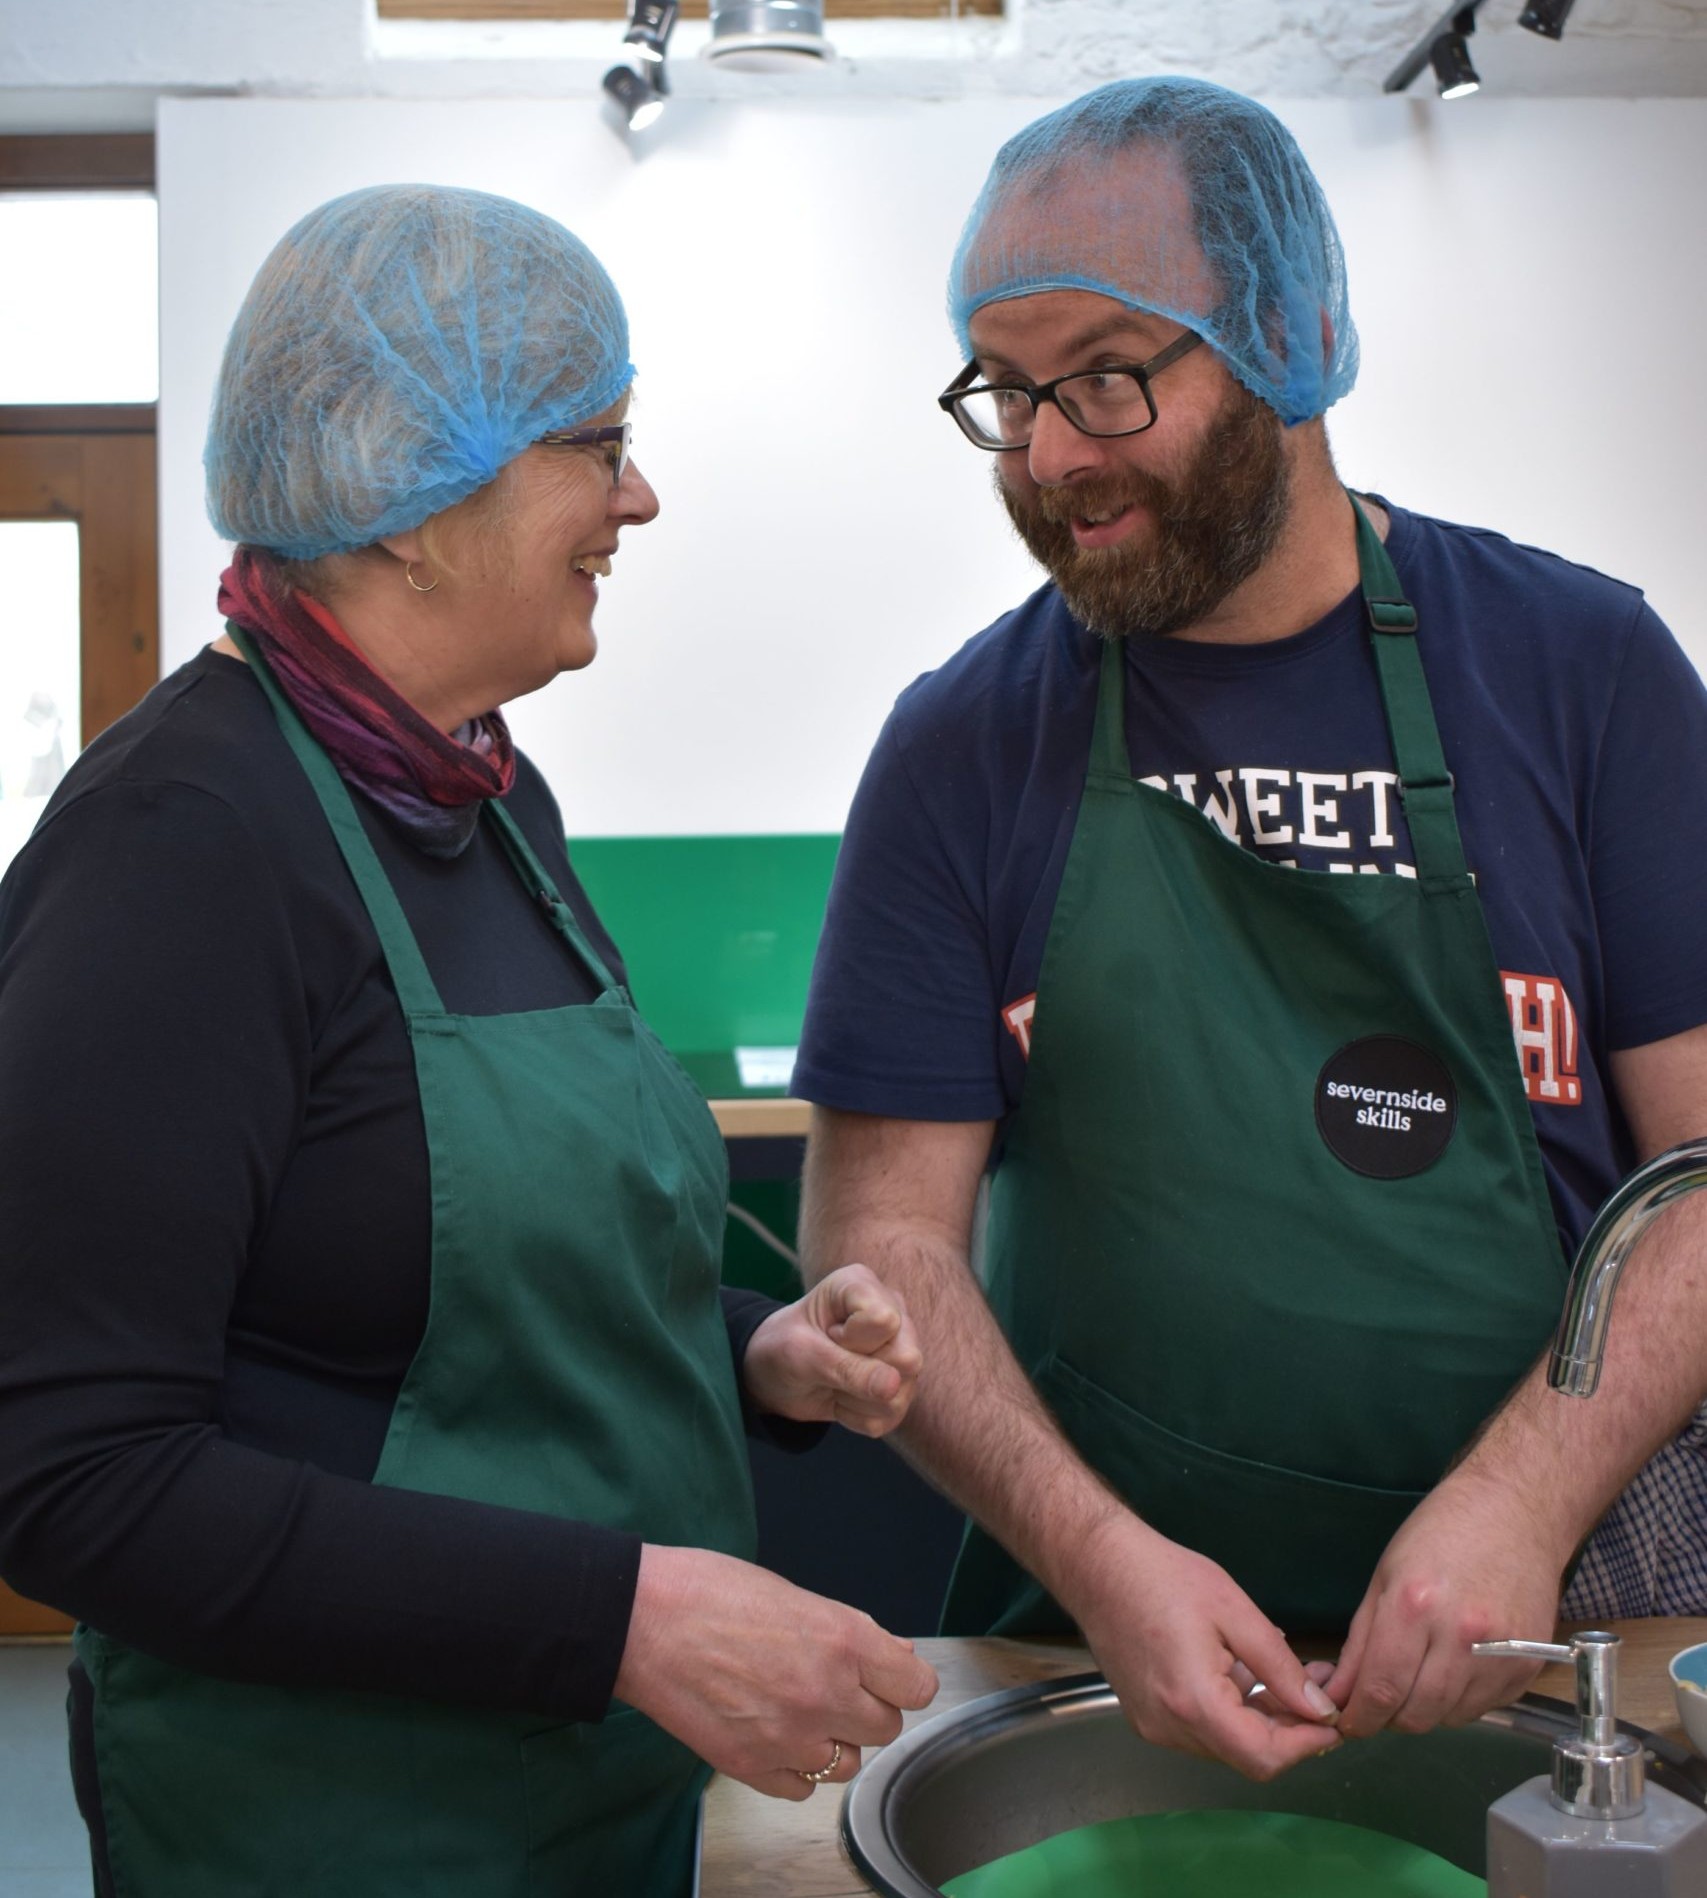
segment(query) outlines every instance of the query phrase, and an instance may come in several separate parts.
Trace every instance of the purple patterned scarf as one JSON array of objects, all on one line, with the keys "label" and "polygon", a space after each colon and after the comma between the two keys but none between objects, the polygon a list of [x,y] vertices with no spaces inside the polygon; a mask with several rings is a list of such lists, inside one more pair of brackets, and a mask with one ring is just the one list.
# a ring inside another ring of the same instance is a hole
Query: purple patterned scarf
[{"label": "purple patterned scarf", "polygon": [[322,604],[286,586],[271,555],[241,546],[220,584],[219,611],[256,638],[282,690],[344,779],[386,810],[426,854],[447,859],[459,855],[472,837],[483,801],[509,791],[515,771],[514,747],[500,711],[494,710],[447,735],[422,716],[374,670]]}]

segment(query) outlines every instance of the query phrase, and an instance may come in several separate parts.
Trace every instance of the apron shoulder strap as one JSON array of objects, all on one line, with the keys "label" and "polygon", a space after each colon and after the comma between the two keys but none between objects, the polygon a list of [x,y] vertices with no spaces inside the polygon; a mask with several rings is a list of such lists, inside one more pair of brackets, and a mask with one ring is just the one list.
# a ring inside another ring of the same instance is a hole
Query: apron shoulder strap
[{"label": "apron shoulder strap", "polygon": [[442,1003],[401,905],[358,816],[347,786],[284,694],[254,639],[235,622],[227,621],[227,632],[244,656],[270,702],[282,732],[309,779],[376,930],[399,1000],[406,1014],[444,1014]]},{"label": "apron shoulder strap", "polygon": [[[1454,807],[1454,781],[1446,766],[1417,643],[1418,616],[1404,589],[1391,559],[1357,497],[1349,494],[1355,520],[1361,588],[1370,625],[1379,687],[1390,732],[1399,785],[1420,879],[1435,887],[1463,880],[1468,873]],[[1102,641],[1096,713],[1090,757],[1090,777],[1130,779],[1132,773],[1125,728],[1125,640]]]},{"label": "apron shoulder strap", "polygon": [[1126,643],[1124,639],[1102,638],[1101,643],[1098,689],[1090,763],[1091,776],[1130,780],[1133,774],[1125,724],[1125,663]]},{"label": "apron shoulder strap", "polygon": [[485,811],[522,883],[543,906],[554,928],[581,960],[601,991],[616,991],[620,987],[574,916],[573,910],[558,891],[550,875],[507,809],[496,800],[488,801]]},{"label": "apron shoulder strap", "polygon": [[[283,732],[316,793],[379,936],[393,982],[406,1013],[443,1014],[443,1006],[392,885],[358,817],[347,786],[283,692],[251,636],[230,621],[226,629],[245,656],[268,697]],[[554,928],[581,961],[602,993],[619,987],[508,811],[494,799],[484,807],[511,864],[526,889],[543,905]]]},{"label": "apron shoulder strap", "polygon": [[1417,644],[1418,613],[1405,594],[1393,563],[1356,495],[1352,495],[1361,585],[1371,629],[1371,642],[1399,780],[1399,793],[1412,839],[1419,877],[1431,884],[1465,878],[1467,869],[1454,808],[1454,779],[1447,769]]}]

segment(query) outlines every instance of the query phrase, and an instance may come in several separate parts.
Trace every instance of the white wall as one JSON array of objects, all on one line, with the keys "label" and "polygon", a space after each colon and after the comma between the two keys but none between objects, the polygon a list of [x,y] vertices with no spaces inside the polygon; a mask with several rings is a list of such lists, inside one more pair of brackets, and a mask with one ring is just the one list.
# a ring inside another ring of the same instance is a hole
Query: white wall
[{"label": "white wall", "polygon": [[[638,157],[588,103],[164,101],[161,109],[163,658],[170,668],[211,637],[221,549],[202,516],[199,451],[219,349],[251,274],[277,235],[312,204],[363,183],[420,178],[507,192],[559,216],[593,245],[625,293],[639,367],[636,453],[664,500],[660,521],[628,536],[600,608],[597,665],[517,707],[514,722],[581,835],[837,830],[872,738],[896,692],[1036,583],[987,488],[988,468],[930,400],[959,366],[942,310],[942,282],[961,219],[1000,140],[1051,101],[990,97],[949,102],[679,102]],[[1695,341],[1707,280],[1697,183],[1707,175],[1707,101],[1520,101],[1481,97],[1470,111],[1404,101],[1280,103],[1323,179],[1346,240],[1366,370],[1331,420],[1344,475],[1406,504],[1504,530],[1638,582],[1706,666],[1707,612],[1695,587],[1707,362]]]}]

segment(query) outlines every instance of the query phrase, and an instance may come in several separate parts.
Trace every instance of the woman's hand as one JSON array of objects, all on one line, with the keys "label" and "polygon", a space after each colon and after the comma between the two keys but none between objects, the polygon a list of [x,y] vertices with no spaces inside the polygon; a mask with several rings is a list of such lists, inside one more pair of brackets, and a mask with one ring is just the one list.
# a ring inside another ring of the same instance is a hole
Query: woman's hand
[{"label": "woman's hand", "polygon": [[849,1264],[826,1276],[803,1298],[769,1316],[751,1336],[741,1375],[749,1400],[761,1412],[800,1421],[834,1421],[865,1436],[882,1437],[902,1422],[912,1401],[922,1363],[918,1341],[901,1296],[862,1264]]},{"label": "woman's hand", "polygon": [[803,1590],[753,1565],[717,1553],[647,1544],[643,1548],[639,1579],[616,1694],[680,1739],[717,1770],[771,1796],[803,1801],[819,1782],[804,1775],[823,1773],[825,1783],[844,1783],[859,1769],[861,1746],[886,1744],[901,1731],[901,1709],[924,1708],[937,1693],[937,1676],[908,1643],[885,1632],[866,1614]]}]

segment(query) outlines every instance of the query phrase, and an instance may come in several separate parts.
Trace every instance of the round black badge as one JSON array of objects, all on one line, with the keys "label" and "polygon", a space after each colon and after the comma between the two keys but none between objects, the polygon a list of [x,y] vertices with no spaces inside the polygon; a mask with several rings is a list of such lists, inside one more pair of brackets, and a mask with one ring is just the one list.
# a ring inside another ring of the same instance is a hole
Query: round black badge
[{"label": "round black badge", "polygon": [[1420,1173],[1435,1162],[1451,1140],[1457,1112],[1456,1089],[1446,1065],[1435,1055],[1415,1043],[1392,1036],[1371,1036],[1350,1043],[1334,1054],[1323,1067],[1316,1083],[1315,1116],[1323,1141],[1342,1163],[1363,1176],[1393,1180]]}]

